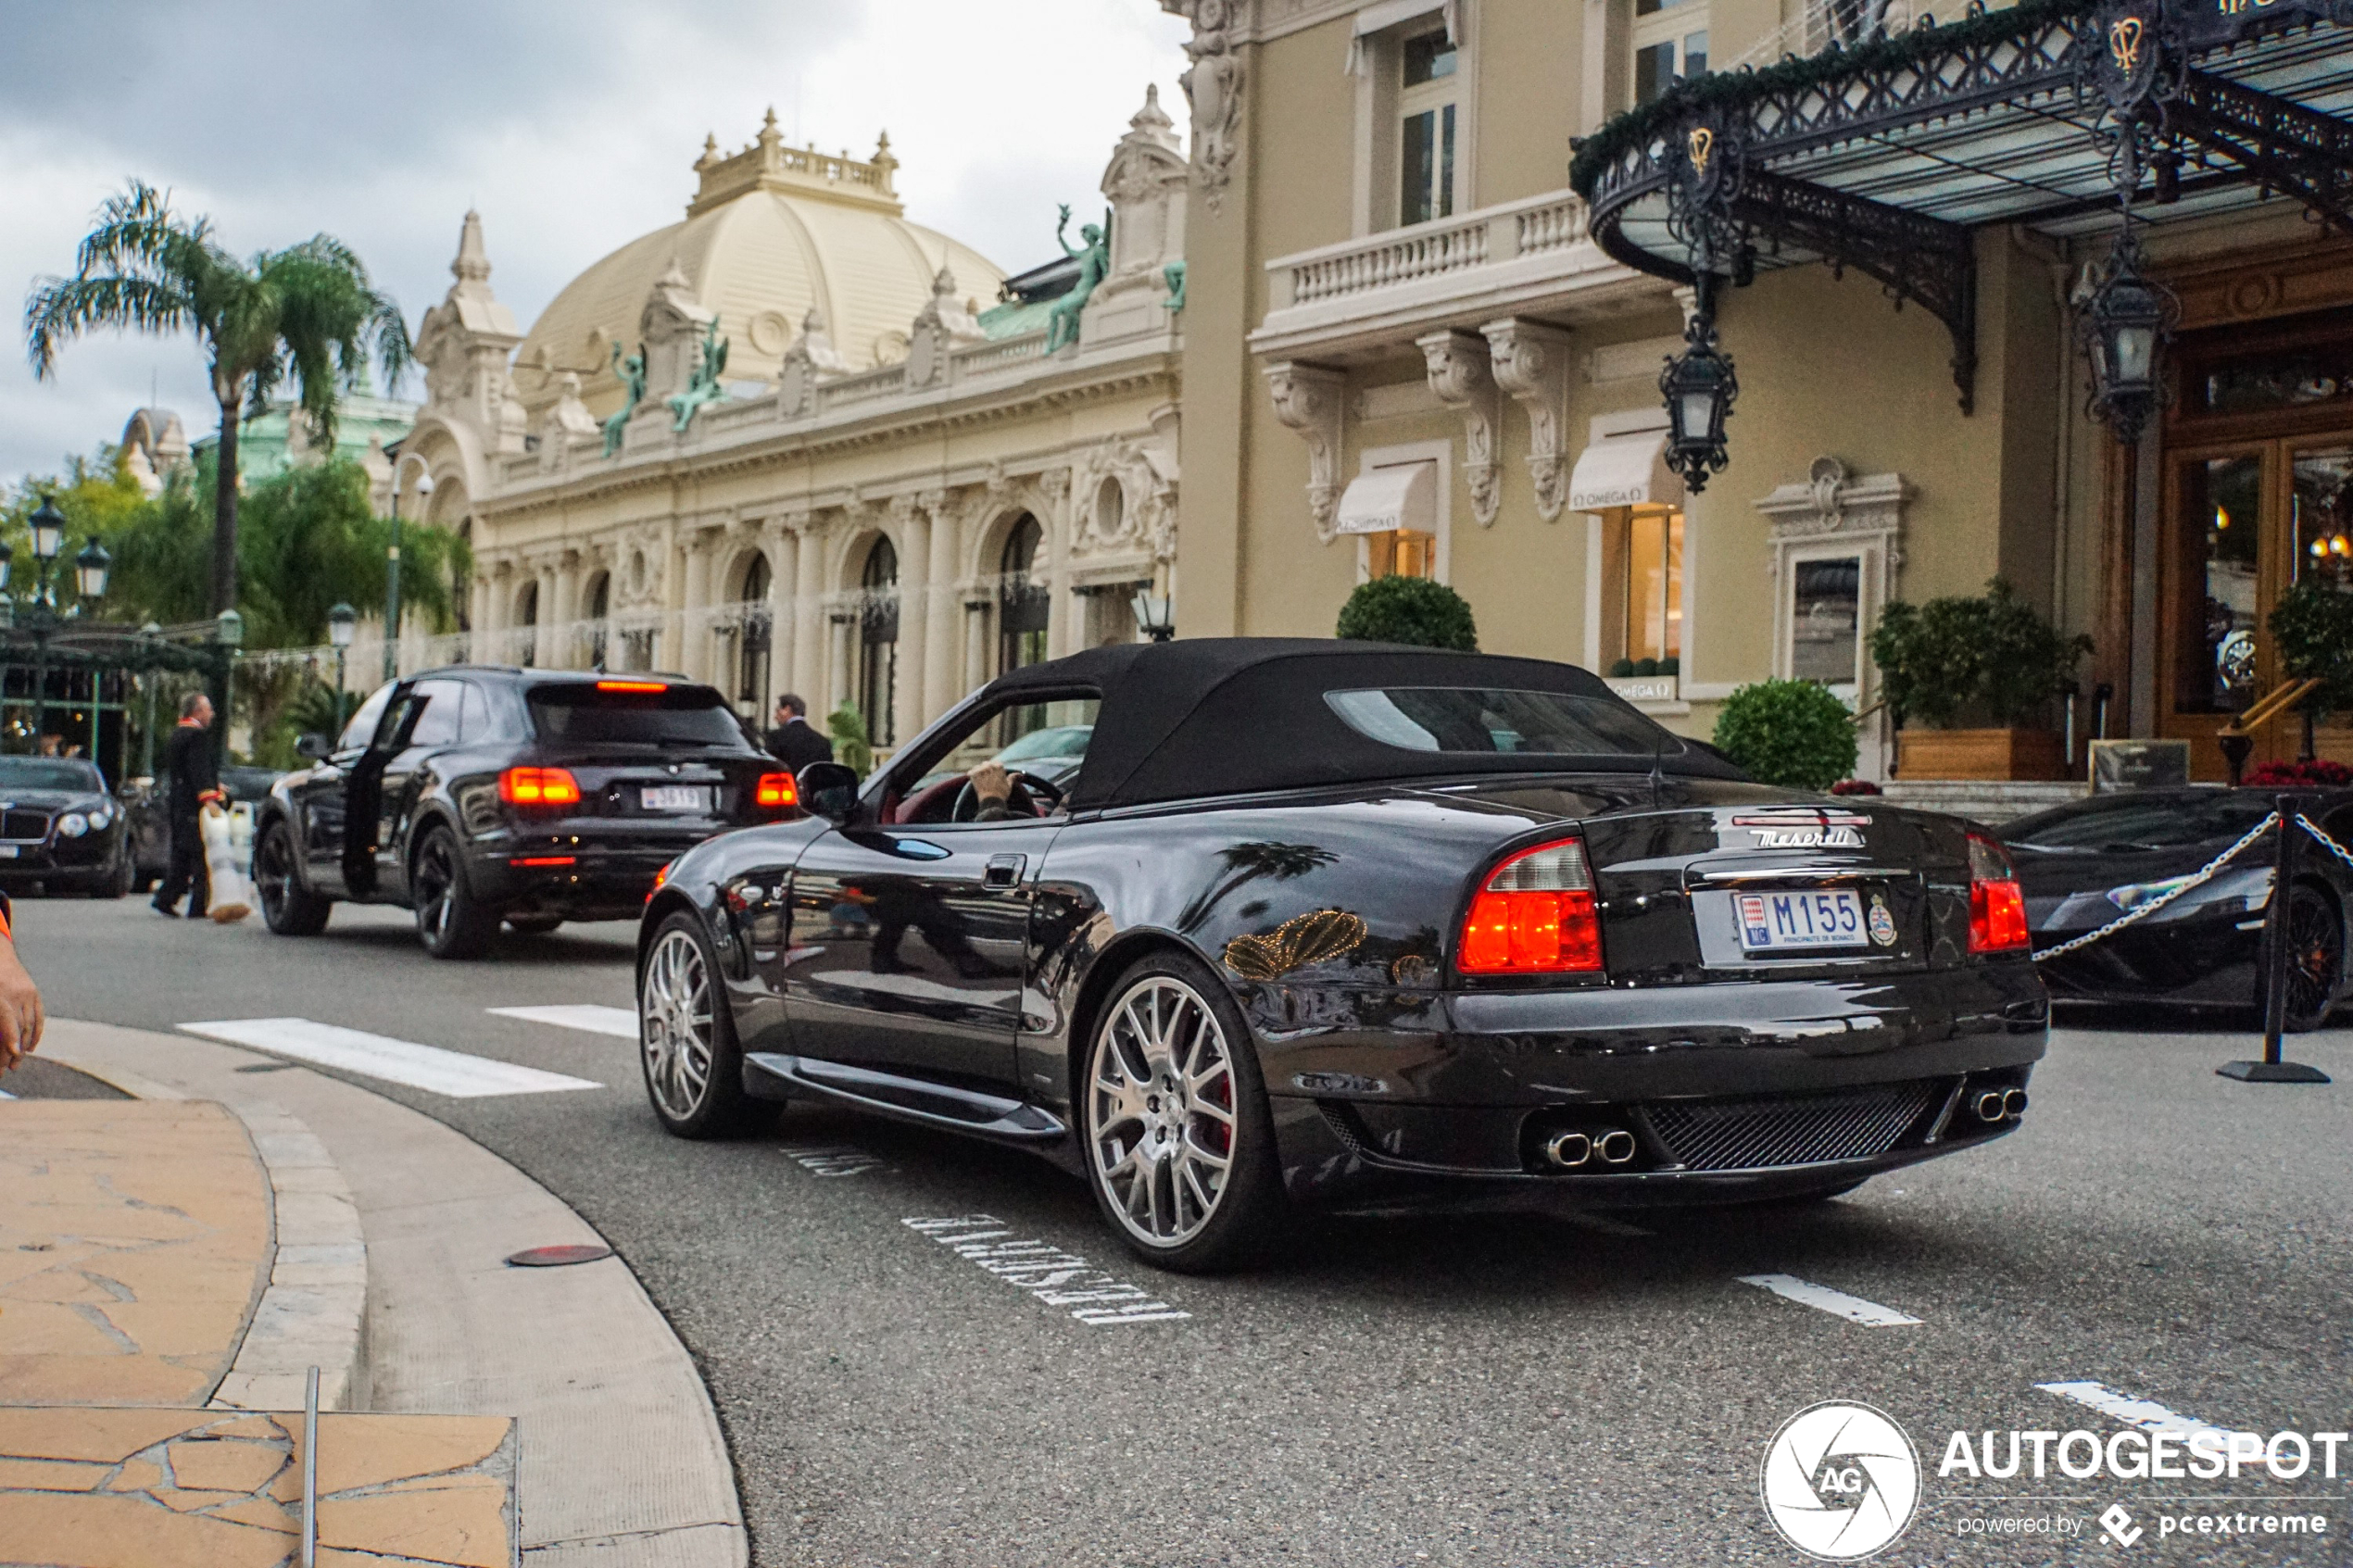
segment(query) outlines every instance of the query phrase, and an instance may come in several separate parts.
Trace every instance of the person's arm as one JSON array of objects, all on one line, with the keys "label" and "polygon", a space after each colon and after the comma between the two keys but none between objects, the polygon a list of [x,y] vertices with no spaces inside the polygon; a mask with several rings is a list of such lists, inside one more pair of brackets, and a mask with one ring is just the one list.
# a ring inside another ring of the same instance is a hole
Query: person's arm
[{"label": "person's arm", "polygon": [[220,784],[217,764],[208,731],[194,731],[198,742],[190,748],[195,766],[194,778],[198,786],[197,797],[199,804],[226,805],[226,794]]},{"label": "person's arm", "polygon": [[0,895],[0,1073],[7,1072],[38,1046],[45,1019],[39,991],[19,959],[13,938],[11,904],[5,895]]}]

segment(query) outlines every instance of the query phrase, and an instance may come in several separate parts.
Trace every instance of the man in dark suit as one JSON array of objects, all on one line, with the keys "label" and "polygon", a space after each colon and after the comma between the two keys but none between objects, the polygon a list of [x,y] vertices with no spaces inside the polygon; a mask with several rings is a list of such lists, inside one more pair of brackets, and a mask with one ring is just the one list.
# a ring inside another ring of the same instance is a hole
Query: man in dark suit
[{"label": "man in dark suit", "polygon": [[830,739],[807,721],[805,702],[800,696],[788,693],[778,696],[775,706],[775,725],[765,734],[765,748],[796,773],[811,762],[834,760],[834,752]]},{"label": "man in dark suit", "polygon": [[160,914],[178,916],[177,905],[183,895],[188,898],[187,916],[202,917],[208,903],[208,877],[199,817],[203,805],[222,799],[208,728],[215,713],[208,696],[201,692],[189,694],[181,704],[181,718],[169,744],[170,856],[168,874],[152,904]]}]

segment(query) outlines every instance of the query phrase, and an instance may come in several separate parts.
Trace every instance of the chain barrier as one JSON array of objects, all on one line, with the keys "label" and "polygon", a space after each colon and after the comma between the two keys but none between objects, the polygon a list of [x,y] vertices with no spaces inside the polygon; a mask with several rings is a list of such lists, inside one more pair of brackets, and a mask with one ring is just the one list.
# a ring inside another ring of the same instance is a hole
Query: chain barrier
[{"label": "chain barrier", "polygon": [[[2032,955],[2036,962],[2056,959],[2101,940],[2150,917],[2209,880],[2282,820],[2280,813],[2275,809],[2202,869],[2160,896],[2103,926]],[[2353,857],[2299,814],[2297,822],[2351,865]]]},{"label": "chain barrier", "polygon": [[2306,816],[2299,811],[2296,821],[2309,835],[2349,867],[2353,867],[2353,852],[2335,840]]}]

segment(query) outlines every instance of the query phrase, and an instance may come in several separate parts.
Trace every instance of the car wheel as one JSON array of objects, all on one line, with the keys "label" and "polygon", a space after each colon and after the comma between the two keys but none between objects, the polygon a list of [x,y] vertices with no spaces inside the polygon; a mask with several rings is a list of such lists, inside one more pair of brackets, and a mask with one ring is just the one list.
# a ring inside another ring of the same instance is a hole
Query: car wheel
[{"label": "car wheel", "polygon": [[1099,1207],[1133,1252],[1156,1266],[1187,1273],[1214,1272],[1252,1262],[1270,1246],[1284,1214],[1272,1123],[1250,1034],[1238,1008],[1214,976],[1190,958],[1167,952],[1145,958],[1120,977],[1089,1040],[1081,1098],[1086,1166]]},{"label": "car wheel", "polygon": [[253,878],[268,930],[279,935],[302,936],[317,935],[326,927],[332,909],[331,901],[300,886],[291,830],[283,821],[272,822],[265,830],[254,852]]},{"label": "car wheel", "polygon": [[[2344,926],[2330,898],[2318,889],[2305,884],[2293,887],[2287,911],[2289,953],[2284,1028],[2298,1034],[2320,1028],[2334,1009],[2344,973],[2345,953]],[[2258,1005],[2260,1009],[2262,976],[2258,973]]]},{"label": "car wheel", "polygon": [[538,935],[553,932],[564,922],[560,917],[509,916],[505,922],[510,930],[522,935]]},{"label": "car wheel", "polygon": [[455,839],[446,829],[431,829],[417,851],[411,877],[412,899],[421,943],[433,958],[447,960],[468,960],[482,955],[498,927],[497,912],[485,908],[471,893],[464,859]]},{"label": "car wheel", "polygon": [[675,1136],[698,1140],[730,1136],[750,1130],[766,1118],[771,1107],[748,1096],[743,1088],[741,1055],[714,957],[693,915],[677,912],[662,922],[648,952],[637,985],[642,1071],[650,1103],[665,1129]]}]

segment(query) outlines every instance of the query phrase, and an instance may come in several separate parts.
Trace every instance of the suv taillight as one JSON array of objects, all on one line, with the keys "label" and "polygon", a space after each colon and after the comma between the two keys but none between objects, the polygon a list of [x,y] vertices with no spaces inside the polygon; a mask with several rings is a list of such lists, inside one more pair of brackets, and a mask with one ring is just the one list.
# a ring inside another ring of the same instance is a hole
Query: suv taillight
[{"label": "suv taillight", "polygon": [[2026,950],[2032,947],[2022,893],[2007,852],[1998,844],[1981,834],[1970,833],[1968,843],[1970,878],[1969,949],[1973,954]]},{"label": "suv taillight", "polygon": [[786,772],[771,772],[761,775],[756,789],[756,804],[760,809],[781,810],[798,806],[797,784],[793,774]]},{"label": "suv taillight", "polygon": [[1494,868],[1473,898],[1459,938],[1455,965],[1462,973],[1478,975],[1599,972],[1603,967],[1601,937],[1590,875],[1581,841],[1571,838],[1519,852]]},{"label": "suv taillight", "polygon": [[583,797],[576,780],[568,769],[518,766],[509,768],[499,776],[499,798],[510,804],[528,806],[566,806],[579,804]]}]

